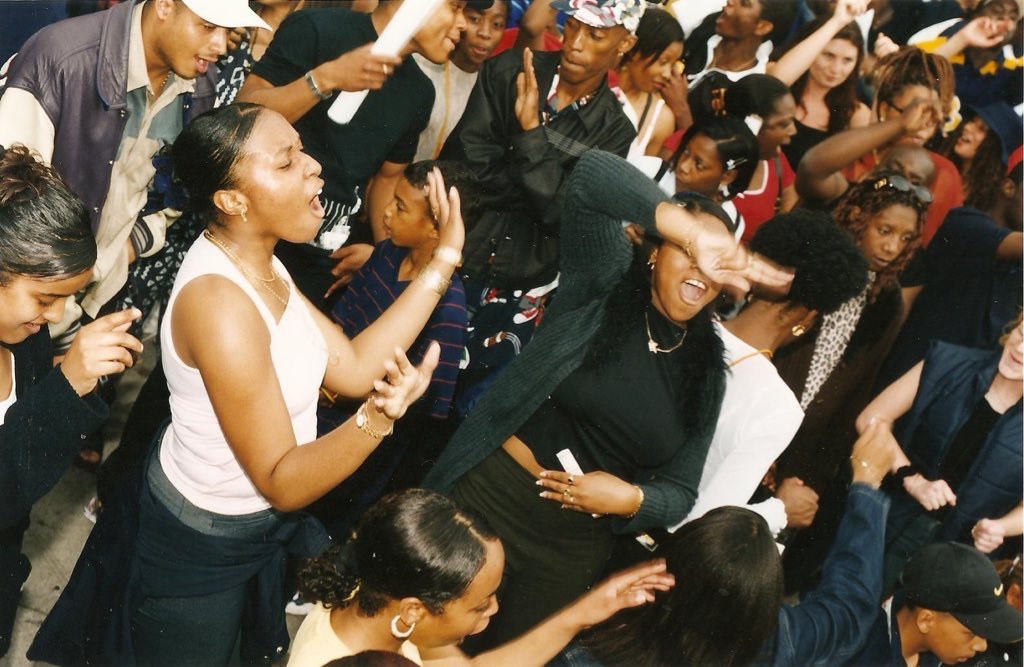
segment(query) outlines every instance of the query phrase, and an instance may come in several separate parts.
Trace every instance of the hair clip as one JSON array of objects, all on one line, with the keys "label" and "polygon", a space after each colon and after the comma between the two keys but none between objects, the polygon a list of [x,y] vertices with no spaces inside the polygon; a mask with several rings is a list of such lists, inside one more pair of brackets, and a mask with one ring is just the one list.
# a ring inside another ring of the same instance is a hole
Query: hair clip
[{"label": "hair clip", "polygon": [[731,158],[726,160],[725,166],[727,171],[733,170],[742,165],[747,163],[748,159],[744,157],[738,158]]}]

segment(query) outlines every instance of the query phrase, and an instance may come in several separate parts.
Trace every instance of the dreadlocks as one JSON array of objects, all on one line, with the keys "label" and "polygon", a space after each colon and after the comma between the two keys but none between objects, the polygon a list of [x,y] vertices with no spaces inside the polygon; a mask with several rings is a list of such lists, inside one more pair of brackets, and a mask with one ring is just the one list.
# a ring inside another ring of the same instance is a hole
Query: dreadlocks
[{"label": "dreadlocks", "polygon": [[936,91],[944,114],[948,116],[952,112],[955,93],[954,73],[948,60],[941,56],[925,52],[915,47],[907,46],[879,61],[876,70],[877,91],[876,96],[876,103],[885,102],[891,104],[900,91],[910,85],[920,85]]}]

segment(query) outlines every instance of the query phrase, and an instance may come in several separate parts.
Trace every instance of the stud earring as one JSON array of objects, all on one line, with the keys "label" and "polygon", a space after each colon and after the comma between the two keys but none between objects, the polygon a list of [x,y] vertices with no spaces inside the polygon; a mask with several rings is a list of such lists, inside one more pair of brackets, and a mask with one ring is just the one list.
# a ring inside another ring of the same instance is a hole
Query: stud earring
[{"label": "stud earring", "polygon": [[403,632],[398,629],[398,623],[400,619],[400,615],[397,615],[392,618],[390,625],[390,630],[393,636],[398,639],[405,639],[409,637],[414,630],[416,623],[410,624],[407,631]]},{"label": "stud earring", "polygon": [[791,330],[791,334],[795,337],[800,337],[806,333],[806,329],[802,324],[798,324],[793,326]]}]

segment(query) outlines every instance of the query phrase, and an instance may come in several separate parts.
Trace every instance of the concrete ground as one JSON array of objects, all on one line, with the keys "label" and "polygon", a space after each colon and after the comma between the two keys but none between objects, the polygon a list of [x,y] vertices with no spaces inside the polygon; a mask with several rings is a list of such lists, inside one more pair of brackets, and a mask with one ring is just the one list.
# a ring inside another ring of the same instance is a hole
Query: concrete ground
[{"label": "concrete ground", "polygon": [[[0,661],[0,667],[49,663],[33,663],[26,658],[26,652],[46,615],[55,603],[68,580],[93,524],[83,515],[83,509],[95,493],[96,476],[73,466],[67,471],[53,490],[33,507],[30,528],[26,535],[23,550],[32,562],[31,574],[25,585],[19,605],[10,650]],[[157,346],[151,334],[143,338],[146,349],[142,364],[126,372],[118,392],[118,399],[111,410],[111,418],[105,427],[105,456],[116,447],[126,416],[135,396],[155,362]],[[301,617],[288,616],[289,629],[293,637],[301,621]],[[156,328],[148,325],[147,332]]]}]

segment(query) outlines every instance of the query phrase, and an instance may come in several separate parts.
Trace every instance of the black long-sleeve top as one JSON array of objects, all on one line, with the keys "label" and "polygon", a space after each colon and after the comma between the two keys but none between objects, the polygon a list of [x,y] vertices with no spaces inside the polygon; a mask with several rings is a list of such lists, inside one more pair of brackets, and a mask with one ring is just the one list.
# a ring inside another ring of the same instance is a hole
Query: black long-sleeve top
[{"label": "black long-sleeve top", "polygon": [[59,367],[52,367],[52,349],[48,331],[44,330],[17,344],[6,347],[13,353],[17,396],[15,402],[8,410],[0,429],[0,517],[0,532],[22,522],[34,503],[54,486],[79,450],[82,438],[96,430],[107,418],[109,410],[105,403],[93,393],[82,398],[74,391]]}]

